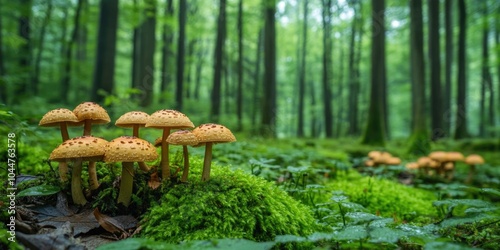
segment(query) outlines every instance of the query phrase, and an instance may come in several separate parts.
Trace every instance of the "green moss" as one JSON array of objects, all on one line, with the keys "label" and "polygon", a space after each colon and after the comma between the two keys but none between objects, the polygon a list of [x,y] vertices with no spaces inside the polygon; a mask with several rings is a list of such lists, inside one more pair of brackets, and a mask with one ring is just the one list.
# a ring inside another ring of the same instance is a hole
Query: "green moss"
[{"label": "green moss", "polygon": [[[262,179],[239,171],[231,171],[227,168],[216,167],[212,166],[211,178],[209,182],[199,182],[200,174],[191,172],[188,184],[180,184],[173,187],[164,194],[159,205],[153,206],[143,218],[143,225],[142,236],[147,238],[175,243],[187,240],[198,240],[218,238],[242,238],[259,241],[273,240],[275,236],[288,234],[304,236],[312,233],[316,228],[315,220],[309,207],[299,203],[273,184]],[[200,171],[201,161],[195,159],[193,168],[194,172]]]},{"label": "green moss", "polygon": [[383,216],[396,216],[403,219],[412,219],[417,216],[424,215],[436,216],[436,210],[432,205],[433,201],[437,200],[436,195],[429,191],[406,186],[389,180],[381,179],[374,177],[364,177],[353,170],[346,174],[340,173],[336,180],[326,186],[330,190],[341,190],[349,197],[350,201],[361,204],[374,213],[379,213]]}]

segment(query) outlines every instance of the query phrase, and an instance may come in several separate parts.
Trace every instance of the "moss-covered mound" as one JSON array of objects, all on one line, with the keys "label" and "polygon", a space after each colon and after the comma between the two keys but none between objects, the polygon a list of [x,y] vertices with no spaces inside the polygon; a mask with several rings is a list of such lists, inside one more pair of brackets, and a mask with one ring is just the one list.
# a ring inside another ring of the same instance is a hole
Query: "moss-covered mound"
[{"label": "moss-covered mound", "polygon": [[284,235],[288,234],[304,236],[312,233],[316,228],[315,220],[312,215],[310,208],[293,199],[273,184],[262,179],[239,171],[232,171],[227,168],[212,167],[211,179],[207,182],[199,182],[200,176],[191,174],[188,184],[180,184],[167,191],[162,198],[161,203],[151,208],[144,217],[143,224],[142,236],[151,239],[175,243],[187,240],[198,240],[220,238],[243,238],[258,241],[273,240],[276,235]]},{"label": "moss-covered mound", "polygon": [[421,215],[436,215],[436,210],[431,203],[437,199],[436,195],[429,191],[411,187],[389,180],[363,176],[356,172],[351,171],[347,174],[340,174],[335,181],[328,184],[328,190],[341,190],[349,197],[350,201],[361,204],[374,213],[379,213],[383,216],[397,216],[405,219]]}]

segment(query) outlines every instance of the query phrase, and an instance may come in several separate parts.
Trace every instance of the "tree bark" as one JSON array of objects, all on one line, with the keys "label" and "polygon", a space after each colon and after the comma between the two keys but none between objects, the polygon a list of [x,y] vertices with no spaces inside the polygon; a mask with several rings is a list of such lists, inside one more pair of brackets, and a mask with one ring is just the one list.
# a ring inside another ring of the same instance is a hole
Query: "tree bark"
[{"label": "tree bark", "polygon": [[148,107],[151,103],[153,98],[154,78],[154,56],[156,41],[155,35],[156,21],[156,0],[147,0],[143,15],[145,17],[139,29],[139,33],[138,37],[139,41],[138,64],[136,68],[138,80],[134,83],[136,88],[141,91],[139,105],[143,107]]},{"label": "tree bark", "polygon": [[458,62],[458,66],[457,70],[458,74],[457,79],[457,105],[455,129],[454,139],[462,139],[468,137],[466,103],[466,36],[466,9],[465,0],[458,0],[459,24],[458,49],[458,57],[457,55]]},{"label": "tree bark", "polygon": [[205,50],[202,42],[201,41],[197,53],[196,67],[195,74],[195,84],[194,91],[193,95],[195,100],[199,100],[199,96],[201,84],[201,79],[205,54]]},{"label": "tree bark", "polygon": [[439,18],[439,1],[428,0],[427,7],[428,5],[428,12],[429,18],[428,25],[429,33],[428,38],[430,70],[431,101],[431,127],[432,131],[431,136],[432,140],[436,140],[444,136],[443,125],[442,99],[441,86],[441,74],[440,51]]},{"label": "tree bark", "polygon": [[31,89],[32,87],[33,94],[38,95],[39,93],[38,89],[39,83],[40,72],[42,55],[44,48],[44,42],[45,38],[46,28],[50,20],[52,11],[52,0],[47,1],[47,8],[45,12],[45,16],[42,22],[42,25],[40,29],[40,33],[37,47],[38,49],[35,57],[34,72],[32,76],[32,80],[31,82],[32,84]]},{"label": "tree bark", "polygon": [[306,66],[307,44],[308,18],[308,0],[304,0],[303,11],[302,41],[299,67],[298,71],[299,75],[298,88],[298,116],[297,133],[297,137],[304,137],[304,108],[305,90]]},{"label": "tree bark", "polygon": [[355,136],[359,134],[358,119],[358,106],[359,86],[357,85],[355,63],[355,49],[357,32],[357,28],[360,24],[358,20],[361,13],[358,13],[356,6],[356,4],[352,4],[353,16],[353,20],[351,28],[351,34],[349,42],[349,53],[348,66],[349,78],[348,111],[348,115],[349,127],[347,132],[349,136],[350,135]]},{"label": "tree bark", "polygon": [[251,124],[256,125],[257,123],[257,116],[259,108],[261,94],[260,96],[260,90],[261,80],[260,82],[261,76],[261,59],[263,43],[263,34],[264,30],[261,28],[258,32],[256,55],[254,81],[252,97],[253,102],[252,109]]},{"label": "tree bark", "polygon": [[325,136],[330,139],[333,135],[333,118],[331,102],[332,100],[331,86],[332,72],[332,40],[331,36],[332,22],[332,15],[331,11],[332,7],[332,0],[322,0],[322,11],[323,33],[323,66],[322,81],[323,103],[323,111],[325,130]]},{"label": "tree bark", "polygon": [[31,55],[32,51],[31,42],[31,27],[30,22],[31,18],[32,0],[22,0],[18,2],[20,7],[19,6],[20,15],[18,19],[18,33],[20,38],[24,41],[19,47],[19,66],[23,73],[20,74],[19,81],[21,81],[15,85],[17,85],[15,89],[14,94],[17,98],[13,99],[15,103],[18,103],[20,99],[27,94],[33,93],[32,89],[30,73],[32,72],[31,67]]},{"label": "tree bark", "polygon": [[264,136],[275,137],[276,135],[277,100],[276,85],[276,29],[275,24],[276,0],[262,0],[265,6],[264,13],[265,26],[264,29],[264,72],[263,85],[262,116],[261,131]]},{"label": "tree bark", "polygon": [[217,33],[215,46],[214,53],[214,72],[213,85],[211,95],[211,111],[210,116],[212,121],[217,122],[220,115],[221,91],[221,83],[223,70],[224,46],[226,34],[226,0],[220,0],[219,5],[219,14],[217,22]]},{"label": "tree bark", "polygon": [[96,102],[102,102],[104,98],[103,96],[98,94],[98,90],[101,89],[108,93],[113,93],[114,83],[115,58],[116,52],[116,42],[118,19],[118,0],[101,0],[100,3],[99,28],[98,35],[98,40],[96,56],[96,60],[94,72],[92,92],[92,100]]},{"label": "tree bark", "polygon": [[452,121],[451,116],[452,116],[451,103],[452,79],[453,52],[453,31],[452,10],[453,0],[445,0],[445,20],[444,18],[445,24],[445,84],[443,96],[443,112],[444,116],[443,127],[445,132],[448,137],[451,135],[451,125]]},{"label": "tree bark", "polygon": [[[483,137],[491,135],[486,131],[487,127],[493,127],[494,120],[494,116],[493,105],[492,100],[494,99],[493,92],[492,79],[491,74],[489,68],[489,48],[488,41],[489,37],[488,12],[487,2],[485,0],[483,3],[483,18],[482,43],[482,75],[481,84],[480,107],[480,114],[479,135]],[[486,99],[488,99],[488,114],[486,114]],[[489,92],[489,96],[487,97],[485,92]]]},{"label": "tree bark", "polygon": [[362,140],[362,144],[379,145],[385,145],[385,127],[384,123],[385,119],[384,105],[383,104],[384,100],[383,95],[386,78],[385,37],[385,25],[384,20],[385,4],[385,0],[372,0],[372,26],[371,61],[370,99],[368,119],[365,133]]},{"label": "tree bark", "polygon": [[238,16],[237,20],[238,40],[238,59],[237,72],[238,76],[237,91],[237,110],[236,110],[238,122],[237,129],[239,131],[243,130],[243,71],[243,57],[244,55],[243,36],[244,29],[243,24],[243,0],[239,0],[238,5]]},{"label": "tree bark", "polygon": [[179,30],[178,40],[177,47],[178,45],[177,52],[177,68],[176,79],[177,83],[176,90],[176,110],[182,111],[183,107],[184,77],[184,70],[185,64],[184,66],[185,56],[185,45],[186,35],[185,28],[186,30],[187,9],[187,5],[186,0],[179,0],[179,16],[178,14]]},{"label": "tree bark", "polygon": [[[8,104],[8,98],[6,82],[4,78],[6,74],[4,62],[3,58],[5,58],[3,51],[3,34],[2,36],[3,28],[3,24],[2,20],[4,16],[0,15],[0,58],[2,58],[2,60],[0,60],[0,102],[6,104]],[[0,14],[3,8],[3,4],[0,0]]]},{"label": "tree bark", "polygon": [[[172,58],[174,58],[173,46],[174,34],[174,27],[169,23],[164,23],[162,30],[162,48],[161,71],[161,82],[160,93],[161,91],[160,103],[165,103],[166,99],[166,94],[172,82],[173,78],[173,62]],[[167,4],[164,15],[167,20],[170,20],[174,18],[173,0],[167,0]]]}]

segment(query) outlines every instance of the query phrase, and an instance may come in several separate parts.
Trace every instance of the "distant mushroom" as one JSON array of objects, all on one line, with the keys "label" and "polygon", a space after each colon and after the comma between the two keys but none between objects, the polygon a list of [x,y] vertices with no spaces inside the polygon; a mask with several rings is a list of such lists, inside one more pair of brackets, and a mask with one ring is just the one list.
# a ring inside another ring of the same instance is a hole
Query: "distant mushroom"
[{"label": "distant mushroom", "polygon": [[470,168],[467,179],[466,178],[466,183],[470,184],[473,181],[475,173],[476,167],[476,165],[484,164],[485,162],[483,158],[479,155],[475,154],[470,154],[472,155],[467,156],[464,161]]},{"label": "distant mushroom", "polygon": [[[91,135],[92,124],[105,124],[110,122],[110,118],[106,110],[96,103],[92,102],[83,102],[76,107],[73,111],[79,122],[84,122],[84,129],[83,136]],[[96,170],[95,162],[90,161],[88,166],[89,176],[89,185],[91,190],[96,190],[99,186]]]},{"label": "distant mushroom", "polygon": [[[59,126],[63,142],[69,139],[68,131],[66,126],[78,126],[78,120],[74,113],[70,109],[61,108],[55,109],[48,112],[43,116],[38,125],[44,127],[55,126]],[[66,182],[68,179],[68,166],[66,162],[60,162],[58,167],[60,179],[62,182]]]},{"label": "distant mushroom", "polygon": [[82,190],[82,178],[81,180],[82,164],[83,161],[101,161],[104,155],[104,150],[108,142],[103,139],[91,136],[82,136],[65,141],[52,151],[49,159],[51,160],[63,162],[68,161],[72,161],[74,162],[72,174],[71,185],[72,198],[74,203],[80,205],[85,205],[87,201],[86,200]]},{"label": "distant mushroom", "polygon": [[164,130],[163,131],[161,146],[161,158],[162,178],[164,181],[170,179],[169,152],[168,142],[166,140],[169,135],[171,129],[181,129],[192,128],[195,126],[186,115],[178,111],[174,110],[169,110],[165,109],[163,110],[159,110],[150,115],[145,126]]},{"label": "distant mushroom", "polygon": [[384,164],[389,165],[394,165],[392,166],[399,165],[401,164],[401,159],[397,157],[390,157],[385,160]]},{"label": "distant mushroom", "polygon": [[202,181],[208,181],[210,177],[210,173],[212,154],[212,147],[213,143],[220,143],[233,142],[237,140],[229,129],[222,125],[210,123],[208,124],[203,124],[195,128],[192,132],[197,137],[199,142],[198,146],[205,145],[205,152],[203,169],[202,176]]},{"label": "distant mushroom", "polygon": [[[147,113],[140,111],[131,111],[126,113],[121,116],[116,120],[115,125],[119,127],[130,128],[134,129],[133,130],[133,134],[132,135],[139,138],[139,129],[140,127],[144,127],[146,123],[149,116]],[[149,167],[143,162],[138,162],[140,168],[144,171],[149,171]]]},{"label": "distant mushroom", "polygon": [[156,150],[152,144],[142,139],[131,136],[122,136],[113,140],[107,144],[104,155],[104,162],[122,162],[122,171],[119,194],[117,201],[127,207],[130,203],[133,186],[134,168],[134,162],[154,161],[158,156]]},{"label": "distant mushroom", "polygon": [[189,169],[189,159],[188,150],[187,146],[194,146],[198,144],[199,142],[197,138],[191,131],[187,130],[181,130],[168,135],[170,136],[166,139],[168,143],[174,145],[182,145],[183,147],[183,156],[184,166],[183,173],[181,178],[181,182],[187,182],[188,175]]}]

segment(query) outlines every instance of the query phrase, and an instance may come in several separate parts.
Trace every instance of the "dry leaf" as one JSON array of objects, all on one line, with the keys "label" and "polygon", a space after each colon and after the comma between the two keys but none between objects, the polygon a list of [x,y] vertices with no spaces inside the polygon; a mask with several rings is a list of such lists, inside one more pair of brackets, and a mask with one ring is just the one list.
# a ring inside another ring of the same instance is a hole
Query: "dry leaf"
[{"label": "dry leaf", "polygon": [[93,212],[94,215],[96,219],[100,225],[102,227],[107,231],[113,234],[128,235],[128,233],[124,230],[122,225],[116,220],[111,217],[108,216],[100,213],[98,209],[99,208],[95,208]]},{"label": "dry leaf", "polygon": [[154,190],[160,187],[161,183],[158,176],[158,171],[157,173],[156,171],[151,174],[150,179],[148,182],[148,186],[152,189]]}]

